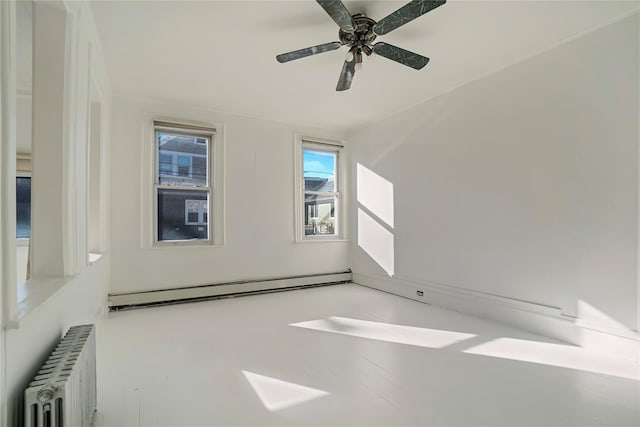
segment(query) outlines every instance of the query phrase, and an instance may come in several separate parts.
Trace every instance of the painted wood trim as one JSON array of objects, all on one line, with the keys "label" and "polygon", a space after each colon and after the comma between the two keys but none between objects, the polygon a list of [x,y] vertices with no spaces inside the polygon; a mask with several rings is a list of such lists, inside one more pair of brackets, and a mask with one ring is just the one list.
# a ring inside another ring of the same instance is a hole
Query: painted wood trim
[{"label": "painted wood trim", "polygon": [[0,248],[2,279],[0,320],[4,326],[15,319],[17,311],[16,265],[15,240],[16,232],[15,182],[16,172],[16,6],[15,2],[1,2],[0,8],[0,135],[2,143],[0,147],[0,192],[3,196],[3,202],[0,211]]}]

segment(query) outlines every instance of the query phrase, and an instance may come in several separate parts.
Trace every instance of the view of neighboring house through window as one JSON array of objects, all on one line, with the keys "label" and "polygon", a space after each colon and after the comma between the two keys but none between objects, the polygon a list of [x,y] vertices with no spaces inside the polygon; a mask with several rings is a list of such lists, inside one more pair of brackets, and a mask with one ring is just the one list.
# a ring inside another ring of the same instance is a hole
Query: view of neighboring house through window
[{"label": "view of neighboring house through window", "polygon": [[31,177],[16,177],[16,238],[22,239],[26,239],[30,238],[31,210]]},{"label": "view of neighboring house through window", "polygon": [[214,130],[178,125],[174,128],[167,125],[160,125],[156,121],[156,150],[155,187],[157,230],[156,242],[173,241],[210,241],[209,213],[212,196],[212,188],[209,167]]},{"label": "view of neighboring house through window", "polygon": [[206,225],[207,223],[208,208],[206,200],[194,200],[186,199],[185,202],[185,212],[186,224],[193,225]]},{"label": "view of neighboring house through window", "polygon": [[334,145],[303,142],[302,149],[303,190],[303,201],[304,237],[319,236],[338,236],[337,210],[338,200],[338,167],[339,147]]}]

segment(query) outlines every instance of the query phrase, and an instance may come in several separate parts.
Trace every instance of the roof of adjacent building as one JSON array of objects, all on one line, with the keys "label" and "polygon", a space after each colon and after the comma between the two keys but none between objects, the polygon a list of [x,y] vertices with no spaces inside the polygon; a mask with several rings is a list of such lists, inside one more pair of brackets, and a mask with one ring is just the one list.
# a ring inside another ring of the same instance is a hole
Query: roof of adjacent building
[{"label": "roof of adjacent building", "polygon": [[334,178],[326,179],[328,178],[312,177],[304,177],[305,185],[305,190],[309,191],[328,192],[334,192],[335,186],[335,182]]},{"label": "roof of adjacent building", "polygon": [[178,152],[201,155],[207,155],[207,144],[195,143],[195,138],[191,137],[173,136],[162,136],[160,143],[160,151],[169,151]]}]

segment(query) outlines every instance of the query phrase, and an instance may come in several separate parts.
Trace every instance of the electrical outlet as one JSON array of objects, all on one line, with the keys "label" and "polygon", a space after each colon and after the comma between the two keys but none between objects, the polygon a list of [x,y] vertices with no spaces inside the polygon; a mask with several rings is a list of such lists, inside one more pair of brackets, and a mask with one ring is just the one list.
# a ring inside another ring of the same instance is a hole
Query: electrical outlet
[{"label": "electrical outlet", "polygon": [[418,296],[422,296],[424,295],[423,291],[418,290],[416,291]]}]

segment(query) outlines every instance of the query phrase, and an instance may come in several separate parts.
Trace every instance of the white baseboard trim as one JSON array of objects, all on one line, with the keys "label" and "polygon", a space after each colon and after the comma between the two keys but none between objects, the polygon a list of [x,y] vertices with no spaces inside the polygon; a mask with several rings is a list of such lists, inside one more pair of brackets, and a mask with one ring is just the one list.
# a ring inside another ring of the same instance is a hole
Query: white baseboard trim
[{"label": "white baseboard trim", "polygon": [[436,306],[508,324],[525,330],[586,348],[592,351],[639,361],[640,338],[637,331],[617,331],[613,332],[584,326],[580,319],[564,314],[561,308],[445,285],[423,282],[412,279],[375,276],[353,273],[354,283]]},{"label": "white baseboard trim", "polygon": [[196,286],[123,293],[112,293],[108,295],[108,303],[109,309],[114,310],[125,308],[173,303],[184,301],[223,297],[228,296],[272,291],[310,286],[317,286],[325,284],[342,283],[350,282],[353,274],[349,271],[345,272],[320,274],[253,280],[248,280]]}]

